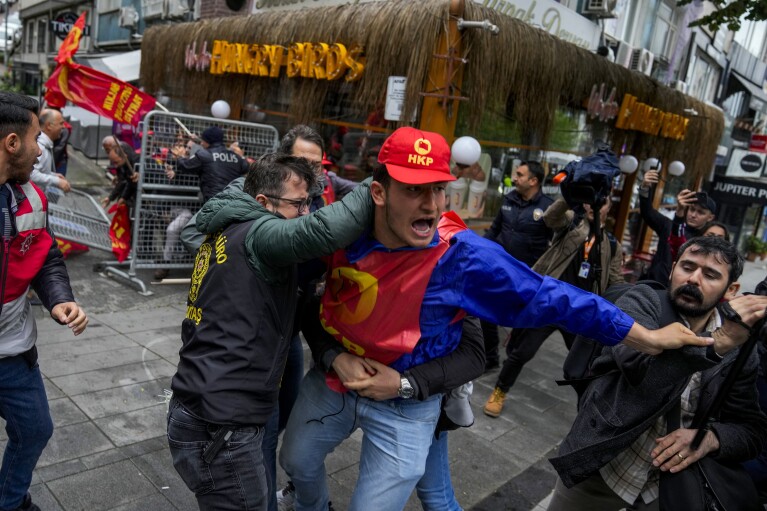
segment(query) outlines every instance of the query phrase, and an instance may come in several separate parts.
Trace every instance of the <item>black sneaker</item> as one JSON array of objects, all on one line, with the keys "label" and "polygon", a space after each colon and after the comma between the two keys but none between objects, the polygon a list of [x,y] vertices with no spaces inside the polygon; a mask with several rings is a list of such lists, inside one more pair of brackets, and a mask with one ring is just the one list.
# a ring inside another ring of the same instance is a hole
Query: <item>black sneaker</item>
[{"label": "black sneaker", "polygon": [[170,270],[166,268],[162,268],[155,271],[154,275],[154,279],[158,281],[162,281],[163,279],[167,278],[170,273]]},{"label": "black sneaker", "polygon": [[16,511],[41,511],[41,508],[32,502],[31,495],[27,494],[21,506],[16,509]]}]

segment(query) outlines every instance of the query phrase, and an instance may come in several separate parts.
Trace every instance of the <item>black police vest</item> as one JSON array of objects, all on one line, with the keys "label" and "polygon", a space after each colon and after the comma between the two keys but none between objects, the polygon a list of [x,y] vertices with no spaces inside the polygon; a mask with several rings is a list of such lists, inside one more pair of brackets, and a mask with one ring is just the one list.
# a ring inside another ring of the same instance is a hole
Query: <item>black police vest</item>
[{"label": "black police vest", "polygon": [[290,269],[288,282],[280,286],[270,286],[260,279],[248,263],[244,241],[253,221],[230,225],[221,232],[209,236],[198,251],[189,292],[186,316],[182,324],[182,343],[178,370],[172,381],[173,393],[187,409],[201,419],[218,424],[264,425],[272,411],[277,398],[291,336],[297,297],[297,270],[295,265]]}]

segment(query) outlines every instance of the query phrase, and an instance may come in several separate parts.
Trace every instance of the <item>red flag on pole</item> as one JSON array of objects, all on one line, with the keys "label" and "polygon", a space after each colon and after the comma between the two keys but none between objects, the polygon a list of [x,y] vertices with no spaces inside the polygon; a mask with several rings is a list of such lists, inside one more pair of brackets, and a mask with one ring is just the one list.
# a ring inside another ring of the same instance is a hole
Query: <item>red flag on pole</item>
[{"label": "red flag on pole", "polygon": [[45,100],[49,105],[60,108],[65,106],[67,100],[92,112],[115,120],[121,123],[136,125],[155,106],[156,100],[151,96],[142,92],[132,85],[94,69],[76,63],[71,59],[78,49],[81,36],[84,29],[86,13],[82,13],[63,42],[55,59],[58,65],[45,84],[46,88]]}]

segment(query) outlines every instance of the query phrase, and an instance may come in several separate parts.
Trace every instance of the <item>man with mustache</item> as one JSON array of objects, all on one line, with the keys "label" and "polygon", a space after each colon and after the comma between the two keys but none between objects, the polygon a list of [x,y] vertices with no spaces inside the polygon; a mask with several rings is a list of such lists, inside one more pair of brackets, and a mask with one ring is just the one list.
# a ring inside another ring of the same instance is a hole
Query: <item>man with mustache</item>
[{"label": "man with mustache", "polygon": [[[688,346],[652,357],[637,352],[626,346],[605,347],[592,368],[597,375],[582,396],[579,411],[571,430],[561,445],[559,455],[551,460],[560,477],[548,509],[552,511],[580,511],[623,509],[658,510],[659,471],[679,472],[705,456],[714,456],[723,462],[741,462],[755,457],[767,439],[767,419],[759,409],[756,385],[757,358],[755,351],[740,372],[717,417],[709,422],[709,428],[699,448],[693,451],[690,445],[697,431],[689,428],[696,414],[705,413],[736,358],[739,346],[747,340],[751,326],[766,315],[767,297],[756,295],[736,296],[740,286],[737,280],[743,270],[743,259],[732,244],[720,237],[698,237],[686,242],[672,268],[668,292],[654,290],[645,285],[636,285],[615,302],[639,323],[649,328],[657,328],[669,309],[695,333],[712,332],[715,343],[708,347]],[[722,299],[729,300],[722,306],[729,314],[720,314],[717,306]],[[668,423],[681,424],[679,428],[668,428]]]},{"label": "man with mustache", "polygon": [[[569,330],[588,334],[607,344],[634,342],[655,353],[665,346],[680,346],[697,339],[678,324],[662,331],[649,332],[605,300],[551,278],[541,276],[507,254],[502,246],[473,234],[455,214],[444,214],[446,182],[455,180],[449,169],[450,149],[442,135],[407,127],[396,130],[383,144],[370,188],[375,206],[373,231],[332,256],[320,316],[329,340],[308,339],[316,364],[304,379],[285,432],[280,462],[296,488],[296,511],[327,510],[328,496],[324,464],[325,456],[359,427],[363,432],[359,477],[351,501],[350,510],[401,510],[424,472],[444,392],[466,383],[483,371],[447,372],[439,363],[460,350],[461,320],[466,313],[507,326],[542,326],[553,321]],[[443,479],[450,480],[446,462],[441,467]],[[448,445],[443,441],[439,447],[444,454]]]}]

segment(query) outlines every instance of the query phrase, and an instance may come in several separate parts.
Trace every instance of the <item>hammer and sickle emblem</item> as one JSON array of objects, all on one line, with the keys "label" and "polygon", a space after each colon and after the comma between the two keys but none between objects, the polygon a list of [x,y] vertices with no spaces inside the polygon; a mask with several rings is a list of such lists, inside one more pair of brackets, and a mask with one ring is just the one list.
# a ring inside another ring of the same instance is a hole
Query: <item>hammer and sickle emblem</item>
[{"label": "hammer and sickle emblem", "polygon": [[[378,288],[378,281],[373,275],[348,267],[340,267],[334,269],[329,275],[327,283],[334,299],[339,304],[335,309],[334,314],[340,322],[351,325],[360,323],[368,318],[374,309],[377,300]],[[352,300],[340,301],[340,296],[350,283],[357,286],[359,293],[353,296],[356,300],[356,307],[350,307]]]}]

